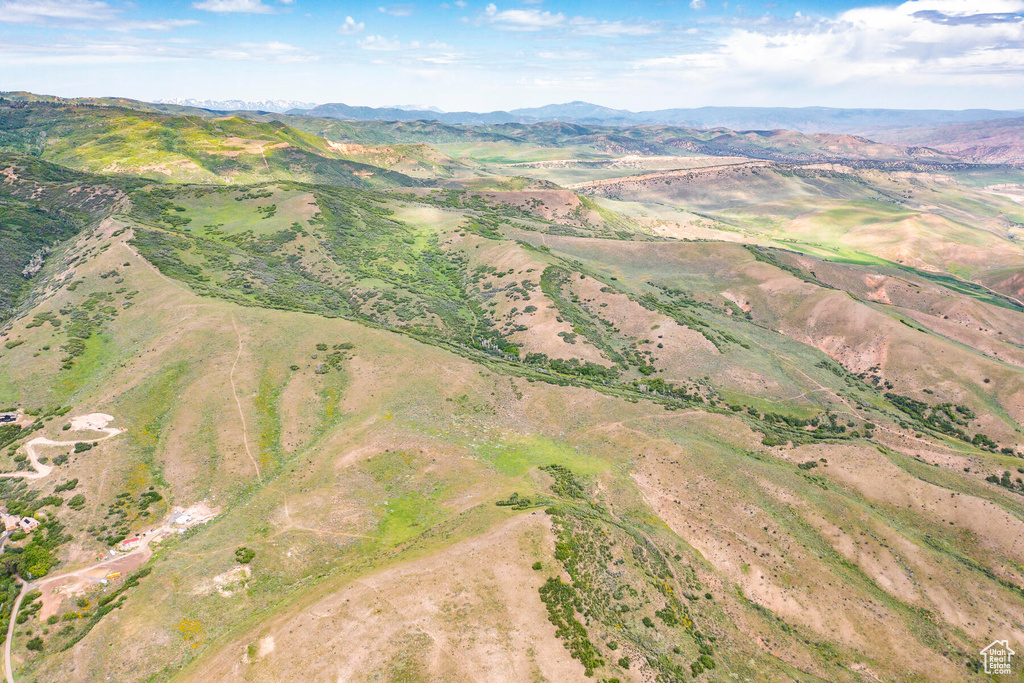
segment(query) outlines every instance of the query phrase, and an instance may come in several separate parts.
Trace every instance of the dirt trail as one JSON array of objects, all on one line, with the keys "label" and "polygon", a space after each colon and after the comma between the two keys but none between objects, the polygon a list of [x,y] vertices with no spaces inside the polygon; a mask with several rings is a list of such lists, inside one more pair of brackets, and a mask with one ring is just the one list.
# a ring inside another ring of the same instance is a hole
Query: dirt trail
[{"label": "dirt trail", "polygon": [[246,453],[255,468],[258,479],[262,484],[261,470],[258,463],[252,455],[247,438],[247,427],[244,414],[238,394],[234,379],[235,370],[243,350],[242,339],[234,317],[232,317],[232,324],[238,339],[238,348],[235,359],[232,365],[229,377],[232,388],[232,393],[236,403],[242,427],[243,435],[243,441]]},{"label": "dirt trail", "polygon": [[48,476],[54,467],[38,462],[38,447],[43,446],[73,446],[79,442],[96,442],[108,439],[123,432],[124,430],[105,426],[115,418],[101,413],[94,413],[88,415],[72,418],[71,422],[73,430],[105,432],[106,436],[90,439],[78,439],[74,441],[56,441],[43,437],[38,437],[29,441],[24,445],[35,472],[23,472],[1,473],[0,477],[11,478],[40,479]]}]

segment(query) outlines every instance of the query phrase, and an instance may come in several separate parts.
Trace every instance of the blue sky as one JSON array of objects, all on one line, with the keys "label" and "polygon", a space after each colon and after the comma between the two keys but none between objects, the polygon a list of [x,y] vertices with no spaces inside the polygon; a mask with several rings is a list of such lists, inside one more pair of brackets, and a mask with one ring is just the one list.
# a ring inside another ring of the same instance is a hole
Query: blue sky
[{"label": "blue sky", "polygon": [[161,2],[106,0],[0,0],[0,90],[24,90],[66,96],[115,95],[138,98],[278,99],[372,105],[419,104],[451,109],[494,110],[579,100],[634,110],[713,105],[1024,109],[1024,0],[913,0],[901,3],[686,0],[598,2],[560,2],[556,0],[462,0],[359,3],[312,0],[174,0]]}]

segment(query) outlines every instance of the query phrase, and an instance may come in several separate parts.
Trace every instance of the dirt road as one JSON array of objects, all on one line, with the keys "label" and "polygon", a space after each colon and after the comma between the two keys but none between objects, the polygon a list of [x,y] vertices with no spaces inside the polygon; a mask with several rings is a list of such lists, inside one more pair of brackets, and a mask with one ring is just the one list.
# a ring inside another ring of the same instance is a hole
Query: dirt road
[{"label": "dirt road", "polygon": [[14,683],[11,661],[11,642],[13,638],[16,622],[15,618],[25,595],[28,591],[28,584],[23,582],[22,589],[15,601],[12,611],[5,645],[4,660],[4,665],[5,675],[7,683]]},{"label": "dirt road", "polygon": [[71,419],[72,429],[80,431],[94,431],[106,433],[102,437],[90,439],[80,439],[73,441],[56,441],[43,437],[38,437],[27,442],[25,446],[34,472],[21,472],[1,473],[0,477],[11,478],[39,479],[48,476],[52,471],[54,467],[38,462],[38,448],[44,446],[73,446],[79,442],[96,442],[108,439],[123,432],[124,430],[105,426],[115,418],[101,413],[94,413]]}]

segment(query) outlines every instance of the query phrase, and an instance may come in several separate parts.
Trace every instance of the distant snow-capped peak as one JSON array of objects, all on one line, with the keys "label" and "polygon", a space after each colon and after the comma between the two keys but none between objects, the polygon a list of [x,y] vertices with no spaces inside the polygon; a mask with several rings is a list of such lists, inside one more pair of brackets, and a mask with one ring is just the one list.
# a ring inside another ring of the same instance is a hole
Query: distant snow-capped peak
[{"label": "distant snow-capped peak", "polygon": [[196,107],[208,109],[231,111],[241,110],[248,111],[266,111],[278,113],[282,113],[292,109],[308,109],[314,107],[315,103],[275,99],[255,101],[235,100],[216,100],[185,98],[171,98],[156,100],[154,103]]}]

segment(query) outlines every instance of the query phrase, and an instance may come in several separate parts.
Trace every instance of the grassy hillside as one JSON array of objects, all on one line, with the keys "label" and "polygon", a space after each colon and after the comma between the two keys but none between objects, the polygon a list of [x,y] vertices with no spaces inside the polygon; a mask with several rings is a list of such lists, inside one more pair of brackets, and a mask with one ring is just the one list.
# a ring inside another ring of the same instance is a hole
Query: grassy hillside
[{"label": "grassy hillside", "polygon": [[[538,127],[498,141],[493,127],[460,132],[435,143],[370,139],[371,123],[347,143],[337,127],[310,135],[275,123],[208,119],[45,102],[10,111],[3,144],[42,155],[5,158],[0,198],[18,250],[0,260],[9,281],[10,315],[0,330],[0,407],[18,410],[16,425],[0,427],[0,499],[9,511],[39,519],[39,530],[10,537],[0,554],[1,632],[12,622],[11,658],[16,681],[169,680],[986,681],[977,652],[996,637],[1024,643],[1024,309],[1001,279],[1019,267],[1014,200],[991,192],[991,182],[922,172],[786,166],[757,157],[676,166],[664,149],[599,148],[588,129]],[[563,188],[555,164],[508,168],[543,148],[566,159],[586,149],[612,173]],[[17,265],[45,244],[51,248],[28,280]],[[828,142],[854,163],[873,159],[841,141]],[[144,171],[175,158],[200,170]],[[109,414],[112,433],[80,418]]]},{"label": "grassy hillside", "polygon": [[99,173],[125,173],[158,180],[246,183],[268,178],[285,178],[350,186],[397,186],[417,184],[405,175],[343,158],[323,139],[296,130],[277,122],[261,123],[233,117],[211,118],[178,116],[105,105],[56,102],[21,102],[12,100],[0,105],[0,148],[28,154],[72,168]]},{"label": "grassy hillside", "polygon": [[130,179],[110,179],[77,172],[29,157],[17,155],[0,155],[0,238],[4,246],[4,258],[0,260],[0,322],[6,320],[32,291],[39,272],[53,252],[86,227],[122,206],[126,198],[126,191],[139,183]]}]

